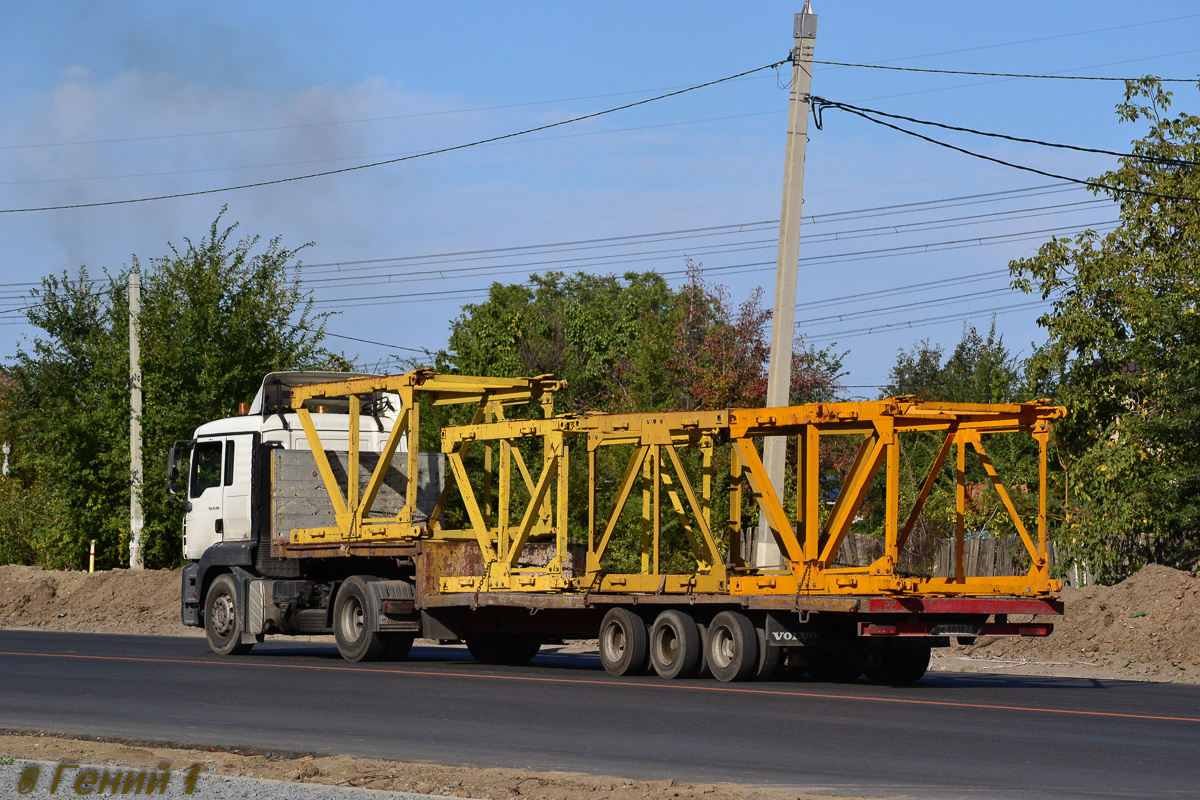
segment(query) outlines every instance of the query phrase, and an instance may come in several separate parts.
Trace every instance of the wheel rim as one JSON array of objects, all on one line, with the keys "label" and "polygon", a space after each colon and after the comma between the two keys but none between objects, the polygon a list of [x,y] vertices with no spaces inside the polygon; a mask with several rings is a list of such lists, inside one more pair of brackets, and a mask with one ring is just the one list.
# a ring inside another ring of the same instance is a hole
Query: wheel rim
[{"label": "wheel rim", "polygon": [[679,639],[676,631],[669,625],[662,625],[655,635],[655,650],[661,664],[669,666],[674,664],[679,654]]},{"label": "wheel rim", "polygon": [[356,598],[350,597],[343,606],[341,617],[341,628],[345,639],[350,642],[356,642],[361,636],[365,623],[363,608]]},{"label": "wheel rim", "polygon": [[223,637],[230,635],[232,631],[234,614],[232,598],[228,594],[222,593],[215,598],[210,611],[212,628],[217,635]]},{"label": "wheel rim", "polygon": [[715,666],[722,668],[728,667],[733,661],[735,648],[732,633],[727,627],[718,626],[711,633],[710,657]]},{"label": "wheel rim", "polygon": [[618,662],[624,653],[626,646],[626,639],[625,632],[619,624],[615,623],[611,623],[605,628],[604,644],[605,654],[609,661],[613,663]]}]

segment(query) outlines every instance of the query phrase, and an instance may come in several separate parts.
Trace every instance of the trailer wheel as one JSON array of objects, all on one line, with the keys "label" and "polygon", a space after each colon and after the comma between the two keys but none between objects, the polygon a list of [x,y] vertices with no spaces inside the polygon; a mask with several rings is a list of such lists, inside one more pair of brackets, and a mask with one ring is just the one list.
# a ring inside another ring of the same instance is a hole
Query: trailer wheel
[{"label": "trailer wheel", "polygon": [[599,632],[599,650],[602,663],[606,671],[614,676],[637,675],[645,672],[649,659],[649,638],[645,622],[630,609],[615,607],[608,611],[602,621]]},{"label": "trailer wheel", "polygon": [[649,635],[650,660],[656,673],[664,679],[688,678],[696,676],[702,664],[702,643],[696,623],[690,616],[680,610],[670,609],[658,614]]},{"label": "trailer wheel", "polygon": [[773,677],[779,665],[781,652],[781,648],[768,646],[765,628],[756,626],[756,634],[759,650],[753,681],[767,681]]},{"label": "trailer wheel", "polygon": [[219,655],[240,655],[249,652],[253,645],[241,642],[242,624],[237,614],[236,587],[232,577],[226,573],[217,577],[210,586],[206,595],[204,621],[207,640],[212,652]]},{"label": "trailer wheel", "polygon": [[696,624],[697,633],[700,638],[701,646],[701,654],[698,667],[695,673],[695,677],[703,678],[712,676],[708,666],[708,623],[697,619]]},{"label": "trailer wheel", "polygon": [[755,674],[758,664],[758,638],[754,626],[743,613],[731,611],[723,611],[714,618],[708,629],[709,645],[707,655],[708,665],[714,677],[723,682],[747,680]]},{"label": "trailer wheel", "polygon": [[891,648],[883,653],[882,663],[877,666],[867,666],[866,676],[871,682],[895,685],[911,684],[920,680],[927,671],[931,657],[931,647],[915,647],[911,648]]},{"label": "trailer wheel", "polygon": [[406,659],[416,638],[415,634],[405,633],[388,633],[383,635],[386,649],[383,658],[389,661],[402,661]]},{"label": "trailer wheel", "polygon": [[343,582],[335,598],[333,618],[334,634],[338,649],[345,660],[353,662],[380,660],[386,651],[386,643],[379,632],[372,630],[368,614],[372,613],[369,593],[362,578],[355,575]]},{"label": "trailer wheel", "polygon": [[466,635],[466,643],[469,653],[478,661],[485,664],[518,665],[527,663],[539,653],[543,641],[537,635],[513,633],[477,633]]}]

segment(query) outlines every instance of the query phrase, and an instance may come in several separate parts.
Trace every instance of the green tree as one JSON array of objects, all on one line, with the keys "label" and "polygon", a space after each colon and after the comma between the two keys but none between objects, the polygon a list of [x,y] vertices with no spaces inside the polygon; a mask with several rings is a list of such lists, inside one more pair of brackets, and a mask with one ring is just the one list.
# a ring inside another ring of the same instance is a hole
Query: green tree
[{"label": "green tree", "polygon": [[946,402],[1001,403],[1015,401],[1025,388],[1020,366],[998,335],[993,321],[985,338],[973,325],[965,326],[961,340],[943,364],[943,349],[926,339],[916,344],[908,351],[901,350],[889,374],[889,382],[883,389],[884,396],[915,395],[922,400]]},{"label": "green tree", "polygon": [[[1020,364],[997,333],[994,320],[984,336],[974,325],[965,325],[959,342],[947,358],[942,348],[926,339],[899,353],[882,393],[886,396],[913,395],[923,401],[961,403],[1008,403],[1030,398]],[[1000,475],[1010,484],[1010,496],[1030,520],[1036,498],[1025,490],[1036,484],[1037,446],[1024,434],[998,434],[987,437],[984,444]],[[919,567],[934,556],[938,539],[955,535],[955,484],[952,457],[926,502],[912,544],[911,563]],[[982,465],[973,456],[967,459],[968,499],[966,509],[966,531],[996,535],[1016,532],[1004,507],[990,487]],[[914,501],[920,486],[944,439],[944,433],[905,433],[901,438],[901,505],[905,508]],[[882,487],[874,486],[867,515],[876,532],[883,533]]]},{"label": "green tree", "polygon": [[[685,410],[759,406],[765,398],[769,311],[761,307],[761,291],[735,307],[725,287],[705,282],[701,266],[688,261],[688,278],[677,291],[655,273],[627,273],[622,276],[554,273],[532,277],[525,285],[493,285],[485,302],[466,306],[452,325],[448,350],[438,354],[437,368],[461,373],[512,377],[550,372],[567,381],[569,387],[556,398],[556,410],[569,412]],[[838,388],[841,360],[830,352],[809,348],[798,338],[793,361],[792,401],[831,400]],[[634,542],[641,527],[630,510],[627,506],[628,524],[607,551],[606,565],[615,570],[638,569],[640,554]],[[664,516],[664,537],[671,551],[663,568],[686,571],[694,567],[672,514]],[[630,452],[618,447],[600,449],[598,474],[617,477]],[[714,483],[713,520],[727,519],[728,469],[719,468]],[[582,496],[586,486],[586,457],[571,457],[572,496]],[[586,530],[586,508],[576,504],[571,527],[577,542]],[[432,427],[454,418],[454,412],[435,408],[421,420]],[[597,486],[601,509],[615,497],[616,480]],[[714,463],[728,465],[728,445],[721,446]],[[480,459],[482,448],[474,448],[469,459]],[[697,468],[693,457],[687,468]]]},{"label": "green tree", "polygon": [[[23,527],[23,560],[59,567],[83,565],[89,539],[98,539],[98,563],[107,568],[127,563],[129,522],[129,312],[126,286],[130,269],[142,274],[142,312],[139,320],[143,370],[144,554],[148,566],[173,566],[180,561],[181,513],[167,501],[163,484],[166,451],[174,440],[188,438],[200,423],[233,413],[239,401],[251,398],[266,371],[320,365],[338,358],[321,347],[325,316],[313,313],[310,295],[301,287],[295,250],[282,247],[278,238],[259,249],[257,236],[232,242],[235,225],[224,225],[221,213],[201,240],[144,263],[134,256],[131,266],[97,280],[86,270],[44,278],[27,317],[42,332],[20,350],[8,370],[16,384],[3,394],[3,433],[13,446],[9,491],[0,494],[0,525],[10,518]],[[52,510],[42,518],[18,517],[19,504],[34,498]]]},{"label": "green tree", "polygon": [[527,284],[493,284],[486,302],[464,306],[459,317],[452,324],[447,349],[436,356],[437,369],[456,373],[508,377],[551,373],[569,382],[555,402],[559,411],[616,410],[642,406],[656,407],[666,400],[668,390],[662,368],[669,360],[676,295],[657,273],[627,273],[623,276],[551,273],[531,276]]},{"label": "green tree", "polygon": [[1039,319],[1049,338],[1030,364],[1033,379],[1067,405],[1071,415],[1055,427],[1054,442],[1070,484],[1069,550],[1103,581],[1117,581],[1148,561],[1194,570],[1200,559],[1200,506],[1200,318],[1197,313],[1200,263],[1200,117],[1185,113],[1169,116],[1172,96],[1153,77],[1129,82],[1117,112],[1122,122],[1147,124],[1149,129],[1116,168],[1094,179],[1094,193],[1115,199],[1121,220],[1116,230],[1103,235],[1093,231],[1042,245],[1036,256],[1011,263],[1014,286],[1053,302],[1050,310]]}]

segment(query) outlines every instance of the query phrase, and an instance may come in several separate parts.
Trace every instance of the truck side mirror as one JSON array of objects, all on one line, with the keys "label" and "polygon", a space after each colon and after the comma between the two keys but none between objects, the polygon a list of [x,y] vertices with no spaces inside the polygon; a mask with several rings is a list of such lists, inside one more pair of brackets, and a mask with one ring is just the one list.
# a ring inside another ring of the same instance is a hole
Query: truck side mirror
[{"label": "truck side mirror", "polygon": [[190,440],[177,440],[170,449],[168,455],[166,488],[169,500],[174,503],[183,506],[185,511],[190,511],[191,503],[178,497],[180,490],[179,482],[181,474],[181,466],[184,453],[189,453],[194,442]]}]

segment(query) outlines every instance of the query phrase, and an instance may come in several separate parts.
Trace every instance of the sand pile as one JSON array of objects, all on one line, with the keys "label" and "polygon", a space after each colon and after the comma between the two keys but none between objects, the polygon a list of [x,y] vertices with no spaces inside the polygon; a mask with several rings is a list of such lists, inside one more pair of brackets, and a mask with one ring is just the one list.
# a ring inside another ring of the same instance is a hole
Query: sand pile
[{"label": "sand pile", "polygon": [[182,626],[179,617],[179,602],[181,578],[180,570],[116,570],[91,574],[72,571],[48,571],[35,567],[9,565],[0,567],[0,627],[83,632],[143,634],[182,634],[200,631]]},{"label": "sand pile", "polygon": [[[1200,580],[1189,573],[1151,564],[1112,588],[1099,586],[1064,590],[1062,597],[1066,605],[1066,617],[1056,620],[1054,633],[1045,639],[984,638],[969,648],[961,648],[962,653],[972,657],[1057,664],[1074,668],[1088,667],[1115,672],[1124,676],[1162,680],[1200,681]],[[953,663],[944,668],[954,669]]]}]

